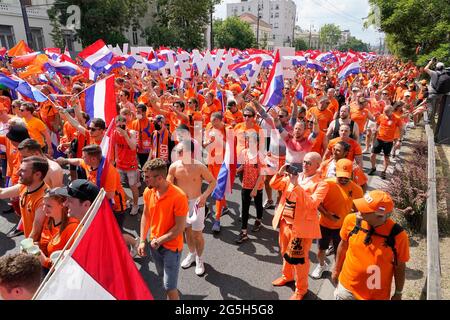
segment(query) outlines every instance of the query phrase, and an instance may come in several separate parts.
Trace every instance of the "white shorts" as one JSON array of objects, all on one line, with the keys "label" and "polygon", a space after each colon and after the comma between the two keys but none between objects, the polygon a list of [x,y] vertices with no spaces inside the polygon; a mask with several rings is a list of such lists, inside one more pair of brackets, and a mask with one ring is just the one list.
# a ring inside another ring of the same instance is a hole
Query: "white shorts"
[{"label": "white shorts", "polygon": [[194,231],[203,231],[203,230],[205,226],[204,222],[205,218],[205,207],[197,208],[196,207],[195,205],[198,200],[199,199],[191,199],[193,200],[189,200],[189,215],[188,213],[186,224],[188,225],[185,227],[192,227],[193,232]]},{"label": "white shorts", "polygon": [[372,130],[370,131],[374,132],[376,131],[377,123],[373,121],[369,120],[368,121],[367,126],[367,130]]}]

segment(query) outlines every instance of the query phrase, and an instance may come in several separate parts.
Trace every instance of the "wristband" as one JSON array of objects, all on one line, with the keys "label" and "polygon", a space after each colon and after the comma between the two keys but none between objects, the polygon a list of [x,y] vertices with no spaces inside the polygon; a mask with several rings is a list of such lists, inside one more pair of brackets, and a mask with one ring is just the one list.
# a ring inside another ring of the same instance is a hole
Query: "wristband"
[{"label": "wristband", "polygon": [[141,243],[146,243],[146,240],[145,239],[141,239],[140,242]]},{"label": "wristband", "polygon": [[402,295],[402,291],[395,290],[394,295]]}]

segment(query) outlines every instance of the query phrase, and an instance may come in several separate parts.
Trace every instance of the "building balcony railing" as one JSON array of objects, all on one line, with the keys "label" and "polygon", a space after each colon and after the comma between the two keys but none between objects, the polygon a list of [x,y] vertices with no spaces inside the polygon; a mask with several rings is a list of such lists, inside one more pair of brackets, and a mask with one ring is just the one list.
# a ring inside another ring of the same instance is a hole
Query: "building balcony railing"
[{"label": "building balcony railing", "polygon": [[[6,15],[22,17],[21,7],[18,5],[0,2],[0,15]],[[38,7],[36,8],[28,8],[26,9],[29,17],[31,18],[35,18],[48,19],[47,8],[45,7]]]}]

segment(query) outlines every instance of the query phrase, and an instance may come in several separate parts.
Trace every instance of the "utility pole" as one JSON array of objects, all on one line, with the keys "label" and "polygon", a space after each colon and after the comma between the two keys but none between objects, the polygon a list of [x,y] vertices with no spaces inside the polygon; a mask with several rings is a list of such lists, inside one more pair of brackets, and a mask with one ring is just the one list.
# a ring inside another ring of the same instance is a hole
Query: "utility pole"
[{"label": "utility pole", "polygon": [[260,5],[258,0],[257,9],[257,23],[256,40],[256,46],[258,50],[259,48],[259,32],[260,16]]},{"label": "utility pole", "polygon": [[294,47],[295,45],[295,28],[296,18],[297,18],[295,13],[294,18],[293,25],[292,36],[292,40],[291,47]]},{"label": "utility pole", "polygon": [[23,18],[26,35],[27,41],[27,45],[31,48],[33,44],[32,40],[32,36],[29,24],[28,17],[27,13],[26,8],[25,0],[20,0],[20,4]]}]

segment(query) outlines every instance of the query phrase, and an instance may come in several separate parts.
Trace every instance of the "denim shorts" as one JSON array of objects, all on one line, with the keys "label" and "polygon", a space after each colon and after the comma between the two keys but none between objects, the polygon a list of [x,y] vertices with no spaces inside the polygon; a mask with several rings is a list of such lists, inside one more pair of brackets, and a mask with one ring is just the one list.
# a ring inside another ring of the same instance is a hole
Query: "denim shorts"
[{"label": "denim shorts", "polygon": [[177,289],[178,276],[180,267],[181,252],[175,252],[161,246],[157,249],[150,248],[151,253],[159,276],[163,276],[163,284],[166,291]]}]

